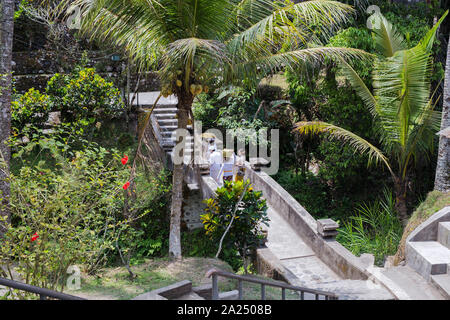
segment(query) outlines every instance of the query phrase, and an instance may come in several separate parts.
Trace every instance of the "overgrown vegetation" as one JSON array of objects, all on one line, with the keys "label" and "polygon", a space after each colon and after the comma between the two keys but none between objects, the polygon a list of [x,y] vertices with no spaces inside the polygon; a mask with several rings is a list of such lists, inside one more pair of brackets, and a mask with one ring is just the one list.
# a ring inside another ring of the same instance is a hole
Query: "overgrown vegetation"
[{"label": "overgrown vegetation", "polygon": [[364,203],[358,207],[354,215],[350,217],[345,221],[342,221],[337,240],[353,253],[358,256],[364,253],[369,253],[374,255],[376,265],[383,266],[386,257],[394,254],[397,250],[403,229],[395,210],[395,200],[390,192],[385,189],[384,194],[384,198],[369,204]]}]

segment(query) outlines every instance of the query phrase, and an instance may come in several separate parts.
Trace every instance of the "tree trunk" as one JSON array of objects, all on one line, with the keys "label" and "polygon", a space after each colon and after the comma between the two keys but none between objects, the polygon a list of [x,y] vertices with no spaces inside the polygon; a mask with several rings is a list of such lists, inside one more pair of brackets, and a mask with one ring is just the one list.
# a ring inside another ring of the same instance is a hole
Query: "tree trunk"
[{"label": "tree trunk", "polygon": [[[450,192],[450,138],[442,135],[441,134],[440,138],[437,163],[435,181],[435,190],[446,192]],[[447,57],[445,73],[445,79],[443,99],[442,119],[441,126],[441,130],[445,129],[450,127],[450,36],[449,40],[447,52]]]},{"label": "tree trunk", "polygon": [[[9,174],[10,149],[7,144],[10,136],[11,108],[11,67],[14,25],[14,0],[1,0],[0,5],[0,92],[0,158],[3,158],[5,162],[0,168],[0,216],[6,216],[9,221],[9,207],[8,209],[10,191]],[[4,226],[0,225],[0,233],[4,232]]]},{"label": "tree trunk", "polygon": [[395,207],[396,210],[399,218],[404,227],[407,223],[408,222],[407,197],[406,198],[407,192],[407,187],[408,183],[406,179],[404,180],[400,178],[394,177],[394,188],[396,200]]},{"label": "tree trunk", "polygon": [[[174,165],[173,175],[172,198],[170,224],[169,247],[169,257],[172,259],[180,259],[182,254],[181,249],[181,235],[180,230],[183,196],[184,174],[184,164],[175,162]],[[178,94],[178,129],[186,129],[189,115],[193,101],[193,96],[189,93],[182,91]],[[186,141],[180,137],[178,137],[176,144],[182,147],[179,154],[180,159],[184,159],[184,146]],[[178,149],[175,147],[174,152]]]}]

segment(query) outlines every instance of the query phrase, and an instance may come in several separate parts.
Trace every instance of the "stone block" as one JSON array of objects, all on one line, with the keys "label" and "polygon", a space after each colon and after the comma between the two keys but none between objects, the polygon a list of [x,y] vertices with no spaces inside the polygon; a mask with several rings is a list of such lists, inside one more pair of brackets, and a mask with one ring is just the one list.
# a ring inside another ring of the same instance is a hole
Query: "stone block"
[{"label": "stone block", "polygon": [[450,300],[450,275],[448,274],[445,274],[441,275],[435,275],[431,276],[431,282],[439,291],[444,297],[445,299]]},{"label": "stone block", "polygon": [[328,238],[329,237],[335,237],[338,233],[337,228],[338,230],[339,226],[338,223],[331,219],[319,219],[321,220],[317,220],[317,232],[318,232],[320,236]]},{"label": "stone block", "polygon": [[261,167],[264,167],[269,165],[270,163],[270,161],[264,158],[250,158],[249,161],[251,168],[256,171],[260,171]]},{"label": "stone block", "polygon": [[231,290],[233,291],[219,293],[219,300],[238,300],[239,296],[239,294],[238,290]]},{"label": "stone block", "polygon": [[193,286],[192,291],[206,300],[211,300],[212,298],[212,284],[205,284],[200,286],[194,287]]},{"label": "stone block", "polygon": [[438,225],[438,242],[449,249],[450,249],[450,222],[440,222]]},{"label": "stone block", "polygon": [[439,243],[435,241],[425,241],[421,242],[407,242],[405,253],[407,265],[412,268],[423,277],[428,280],[430,280],[431,275],[446,274],[450,263],[450,250]]}]

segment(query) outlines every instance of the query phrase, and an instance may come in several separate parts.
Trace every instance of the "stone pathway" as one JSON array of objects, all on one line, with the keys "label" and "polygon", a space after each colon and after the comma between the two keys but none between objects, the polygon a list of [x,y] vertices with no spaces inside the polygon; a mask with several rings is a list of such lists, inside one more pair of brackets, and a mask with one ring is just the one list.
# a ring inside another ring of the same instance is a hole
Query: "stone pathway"
[{"label": "stone pathway", "polygon": [[381,269],[381,273],[390,280],[392,281],[393,285],[393,290],[403,291],[399,293],[406,296],[406,298],[414,300],[444,300],[443,296],[422,277],[416,272],[408,266],[396,266],[398,267],[385,268]]},{"label": "stone pathway", "polygon": [[[345,280],[341,278],[316,256],[311,249],[282,217],[269,206],[268,215],[271,221],[268,230],[268,240],[266,245],[281,262],[285,268],[291,271],[298,278],[293,285],[333,292],[339,295],[339,299],[378,300],[389,300],[395,298],[385,288],[369,280]],[[314,299],[314,296],[305,294],[305,299]]]}]

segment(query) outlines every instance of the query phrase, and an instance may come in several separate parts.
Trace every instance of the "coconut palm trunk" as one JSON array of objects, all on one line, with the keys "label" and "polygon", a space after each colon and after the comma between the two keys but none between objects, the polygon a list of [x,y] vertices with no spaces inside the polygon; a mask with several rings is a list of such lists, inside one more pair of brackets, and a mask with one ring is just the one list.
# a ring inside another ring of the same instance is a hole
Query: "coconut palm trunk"
[{"label": "coconut palm trunk", "polygon": [[[172,157],[175,159],[173,175],[172,200],[170,222],[169,247],[169,254],[172,259],[180,259],[182,255],[181,248],[181,233],[180,231],[183,199],[184,169],[183,161],[185,154],[186,139],[178,135],[176,143],[179,148],[175,148],[173,152],[179,152],[179,154]],[[178,125],[178,129],[186,129],[191,108],[194,96],[185,90],[181,90],[177,93],[178,99],[178,111],[177,109]]]},{"label": "coconut palm trunk", "polygon": [[399,218],[403,225],[406,226],[408,219],[407,196],[407,192],[408,182],[406,179],[402,179],[397,177],[393,177],[394,183],[394,193],[396,198],[395,207],[396,210]]},{"label": "coconut palm trunk", "polygon": [[[0,161],[4,159],[3,165],[0,166],[0,216],[6,216],[9,220],[9,212],[8,207],[10,191],[9,176],[9,169],[10,149],[6,144],[10,135],[11,109],[11,65],[12,57],[14,14],[14,0],[3,0],[0,4],[0,93]],[[0,222],[0,233],[4,232],[4,227]]]},{"label": "coconut palm trunk", "polygon": [[[442,134],[440,137],[435,182],[435,190],[446,192],[450,192],[450,138]],[[442,115],[441,130],[443,130],[450,127],[450,36],[447,49],[447,58],[446,65],[444,90]]]}]

